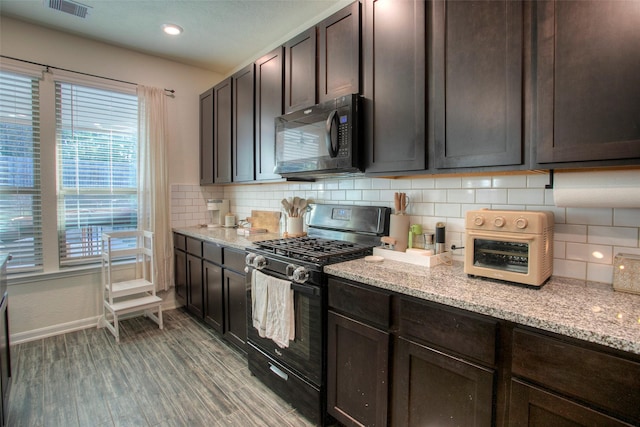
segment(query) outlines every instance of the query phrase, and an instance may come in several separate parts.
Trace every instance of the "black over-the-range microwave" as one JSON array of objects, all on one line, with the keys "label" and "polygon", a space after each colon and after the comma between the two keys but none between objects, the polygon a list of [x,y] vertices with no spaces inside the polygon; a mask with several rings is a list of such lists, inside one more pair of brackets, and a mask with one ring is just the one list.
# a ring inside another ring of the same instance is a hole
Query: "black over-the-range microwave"
[{"label": "black over-the-range microwave", "polygon": [[274,172],[286,177],[322,175],[327,174],[357,172],[361,170],[359,151],[359,95],[351,94],[275,118],[276,138],[275,149],[276,164]]}]

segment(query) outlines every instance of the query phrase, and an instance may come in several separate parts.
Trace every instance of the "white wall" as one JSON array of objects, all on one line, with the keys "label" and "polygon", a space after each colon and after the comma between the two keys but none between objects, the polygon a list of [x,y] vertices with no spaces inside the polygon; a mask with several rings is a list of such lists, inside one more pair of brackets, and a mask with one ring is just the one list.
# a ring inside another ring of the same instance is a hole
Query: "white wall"
[{"label": "white wall", "polygon": [[[175,97],[169,99],[169,161],[170,183],[199,183],[199,95],[222,79],[221,75],[210,71],[189,66],[47,29],[5,17],[0,17],[0,54],[7,56],[67,69],[150,86],[175,89]],[[47,275],[20,281],[9,280],[11,334],[14,342],[94,324],[101,311],[100,300],[100,278],[99,269],[63,277]],[[173,294],[165,295],[167,306],[173,305]]]}]

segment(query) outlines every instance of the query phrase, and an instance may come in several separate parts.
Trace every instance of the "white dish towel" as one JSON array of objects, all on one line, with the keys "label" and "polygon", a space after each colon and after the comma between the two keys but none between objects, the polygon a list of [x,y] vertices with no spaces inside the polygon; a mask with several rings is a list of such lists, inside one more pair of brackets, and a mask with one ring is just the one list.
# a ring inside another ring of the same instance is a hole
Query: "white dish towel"
[{"label": "white dish towel", "polygon": [[257,330],[260,337],[265,337],[266,335],[267,298],[267,280],[268,276],[254,269],[252,272],[251,285],[251,291],[252,299],[251,297],[252,309],[252,321],[253,327]]},{"label": "white dish towel", "polygon": [[272,339],[279,347],[284,348],[288,347],[289,341],[295,339],[294,291],[290,288],[291,282],[272,277],[258,271],[254,270],[252,274],[252,315],[253,325],[258,331],[260,336]]}]

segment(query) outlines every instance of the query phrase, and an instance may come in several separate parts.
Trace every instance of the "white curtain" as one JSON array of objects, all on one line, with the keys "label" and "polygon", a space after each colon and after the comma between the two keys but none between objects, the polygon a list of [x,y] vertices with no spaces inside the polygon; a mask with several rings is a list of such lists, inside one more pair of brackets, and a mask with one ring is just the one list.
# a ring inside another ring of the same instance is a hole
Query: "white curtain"
[{"label": "white curtain", "polygon": [[138,183],[138,228],[144,230],[154,231],[154,260],[155,268],[154,277],[157,291],[168,290],[172,283],[173,271],[172,237],[170,223],[170,207],[167,160],[166,156],[168,141],[168,131],[166,95],[163,89],[147,87],[139,85],[137,89],[139,108],[139,120]]}]

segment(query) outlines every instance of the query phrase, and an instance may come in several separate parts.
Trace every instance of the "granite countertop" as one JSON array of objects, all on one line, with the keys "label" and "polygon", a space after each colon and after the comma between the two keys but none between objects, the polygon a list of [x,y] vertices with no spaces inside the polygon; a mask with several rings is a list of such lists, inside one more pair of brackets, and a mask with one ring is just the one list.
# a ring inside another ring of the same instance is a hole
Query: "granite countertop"
[{"label": "granite countertop", "polygon": [[327,266],[323,270],[332,275],[396,292],[490,316],[630,352],[640,355],[640,295],[617,292],[609,285],[553,277],[540,289],[530,288],[479,278],[469,278],[463,271],[463,263],[454,261],[452,265],[440,265],[428,268],[385,259],[382,263],[367,262],[361,259]]},{"label": "granite countertop", "polygon": [[261,233],[249,235],[240,235],[237,228],[226,228],[222,227],[216,228],[211,228],[196,226],[191,227],[173,228],[173,231],[182,234],[202,240],[221,244],[243,250],[248,247],[252,246],[254,242],[265,240],[275,239],[281,237],[279,233]]}]

